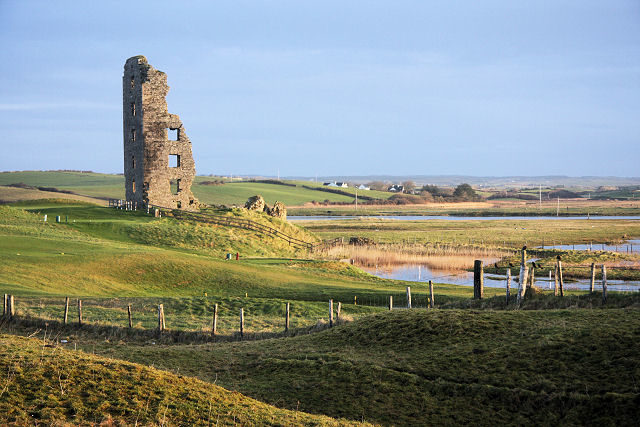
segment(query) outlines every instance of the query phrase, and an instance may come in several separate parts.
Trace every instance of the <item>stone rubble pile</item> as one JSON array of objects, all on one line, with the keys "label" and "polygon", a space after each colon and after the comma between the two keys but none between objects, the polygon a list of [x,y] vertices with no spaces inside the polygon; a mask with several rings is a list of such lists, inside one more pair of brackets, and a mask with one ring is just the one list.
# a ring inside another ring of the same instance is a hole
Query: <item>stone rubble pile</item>
[{"label": "stone rubble pile", "polygon": [[279,218],[285,221],[287,217],[287,213],[285,205],[282,202],[276,201],[273,207],[269,207],[266,203],[264,199],[261,195],[257,195],[249,198],[245,204],[246,209],[260,212],[264,212],[273,217]]}]

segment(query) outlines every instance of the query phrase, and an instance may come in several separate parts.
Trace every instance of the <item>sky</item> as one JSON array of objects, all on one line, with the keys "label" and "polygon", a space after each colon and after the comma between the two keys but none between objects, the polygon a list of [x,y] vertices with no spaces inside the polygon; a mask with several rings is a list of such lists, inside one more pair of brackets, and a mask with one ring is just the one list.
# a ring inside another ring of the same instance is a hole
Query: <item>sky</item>
[{"label": "sky", "polygon": [[103,1],[99,2],[0,0],[0,149],[0,171],[70,169],[115,173],[123,172],[122,101],[122,72],[127,57],[144,54],[152,66],[167,73],[171,89],[167,98],[170,113],[179,115],[191,141],[198,174],[283,176],[442,175],[508,176],[513,175],[640,176],[640,1],[563,0],[535,1],[330,1]]}]

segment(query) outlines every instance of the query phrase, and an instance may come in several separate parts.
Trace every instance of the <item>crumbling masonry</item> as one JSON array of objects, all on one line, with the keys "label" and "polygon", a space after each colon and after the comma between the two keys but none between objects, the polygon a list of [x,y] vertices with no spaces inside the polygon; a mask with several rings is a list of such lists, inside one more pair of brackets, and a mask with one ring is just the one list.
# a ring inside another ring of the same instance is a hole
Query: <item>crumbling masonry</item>
[{"label": "crumbling masonry", "polygon": [[179,116],[168,113],[167,104],[165,98],[169,90],[166,74],[153,68],[144,56],[135,56],[127,60],[124,67],[123,86],[124,175],[125,179],[126,200],[144,205],[150,205],[191,210],[197,209],[199,204],[193,195],[190,188],[195,175],[195,166],[192,154],[191,143],[186,134]]}]

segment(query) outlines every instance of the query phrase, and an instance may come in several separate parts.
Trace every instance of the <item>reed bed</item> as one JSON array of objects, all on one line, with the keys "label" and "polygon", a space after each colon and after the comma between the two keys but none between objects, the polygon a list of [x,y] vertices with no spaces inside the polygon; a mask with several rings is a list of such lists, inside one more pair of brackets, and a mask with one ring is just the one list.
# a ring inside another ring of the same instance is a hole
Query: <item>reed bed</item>
[{"label": "reed bed", "polygon": [[443,270],[466,270],[472,267],[474,260],[481,259],[487,262],[493,262],[508,256],[512,256],[515,252],[509,250],[472,246],[434,245],[390,244],[388,245],[366,246],[356,246],[348,245],[335,247],[328,250],[325,255],[334,258],[343,259],[347,258],[353,260],[354,264],[366,267],[384,267],[409,264],[418,265],[425,265],[432,269]]}]

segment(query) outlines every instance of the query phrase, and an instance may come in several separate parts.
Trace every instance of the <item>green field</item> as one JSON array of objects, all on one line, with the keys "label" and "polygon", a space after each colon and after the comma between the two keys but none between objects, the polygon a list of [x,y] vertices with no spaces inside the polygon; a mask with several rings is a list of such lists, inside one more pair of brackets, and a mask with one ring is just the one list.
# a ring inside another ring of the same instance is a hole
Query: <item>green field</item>
[{"label": "green field", "polygon": [[239,182],[227,183],[223,185],[200,185],[197,183],[203,179],[200,177],[196,180],[196,184],[192,186],[192,190],[198,199],[206,203],[220,205],[218,204],[243,206],[248,198],[257,194],[262,195],[268,204],[272,204],[276,201],[280,201],[286,205],[299,205],[313,201],[323,201],[327,199],[333,202],[344,202],[348,203],[353,202],[353,198],[348,196],[317,191],[312,190],[300,187],[295,187],[273,184],[246,182]]},{"label": "green field", "polygon": [[[32,201],[0,208],[0,292],[15,295],[17,317],[0,320],[0,370],[8,374],[0,383],[0,422],[24,424],[29,416],[48,422],[61,419],[73,423],[96,423],[110,419],[129,424],[204,423],[214,419],[221,424],[334,425],[337,418],[387,425],[445,424],[634,424],[640,396],[634,382],[639,373],[640,294],[611,293],[605,306],[599,294],[574,291],[559,299],[548,292],[529,294],[520,309],[505,302],[503,289],[486,288],[484,300],[472,300],[472,287],[435,283],[436,309],[425,310],[429,295],[425,284],[379,279],[349,264],[320,258],[318,254],[292,249],[286,242],[246,230],[186,222],[76,202]],[[251,219],[311,242],[324,236],[381,233],[392,241],[444,237],[504,235],[520,244],[517,224],[465,222],[436,222],[433,229],[398,221],[330,222],[303,228],[262,214],[238,209],[219,209],[218,214]],[[579,231],[583,225],[571,222],[558,231],[535,228],[532,233],[556,232],[572,240],[625,233],[637,237],[638,224],[622,220]],[[406,285],[411,285],[414,309],[389,312],[385,306],[390,294],[400,308]],[[341,303],[341,317],[334,328],[327,327],[329,298]],[[164,304],[167,332],[157,335],[157,304]],[[210,335],[214,303],[220,308],[217,335]],[[62,324],[64,297],[72,299],[68,325]],[[284,332],[284,307],[291,303],[290,331]],[[76,299],[83,300],[83,326],[77,325]],[[245,315],[245,336],[241,341],[238,318],[241,307]],[[127,308],[133,310],[133,328],[127,328]],[[228,253],[240,252],[240,261],[223,259]],[[526,221],[527,227],[545,227],[545,222]],[[55,216],[62,216],[63,223],[51,222]],[[332,417],[319,419],[307,413]]]},{"label": "green field", "polygon": [[93,173],[71,172],[37,171],[23,171],[19,172],[0,172],[0,185],[4,186],[6,185],[22,183],[30,186],[49,187],[71,191],[81,195],[102,198],[123,198],[124,194],[124,179],[123,175]]},{"label": "green field", "polygon": [[[315,190],[324,188],[315,182],[285,181],[296,186],[244,181],[227,181],[221,185],[203,185],[202,182],[213,181],[212,177],[197,176],[192,186],[193,193],[199,200],[207,204],[214,205],[243,206],[247,199],[258,194],[262,195],[268,204],[272,204],[279,201],[287,205],[300,205],[311,202],[354,203],[356,190],[352,188],[340,188],[339,190],[351,194],[345,195]],[[22,172],[0,172],[0,186],[22,183],[31,186],[52,188],[72,192],[79,195],[105,199],[111,198],[120,199],[124,197],[124,179],[123,175],[76,172],[44,171],[26,171]],[[392,193],[376,191],[359,191],[359,196],[384,199],[390,197]],[[0,187],[0,201],[3,195],[3,188]],[[55,192],[48,197],[55,198]]]}]

